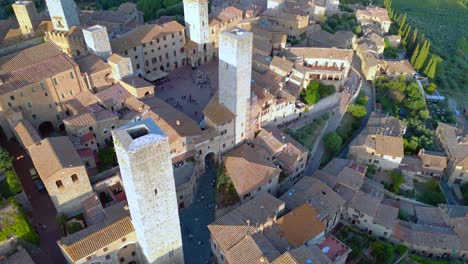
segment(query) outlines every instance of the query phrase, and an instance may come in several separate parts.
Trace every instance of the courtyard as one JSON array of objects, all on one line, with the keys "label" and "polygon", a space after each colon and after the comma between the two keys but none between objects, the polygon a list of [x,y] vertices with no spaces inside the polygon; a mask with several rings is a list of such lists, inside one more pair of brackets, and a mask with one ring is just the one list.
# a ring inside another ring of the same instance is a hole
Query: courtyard
[{"label": "courtyard", "polygon": [[215,94],[218,89],[218,61],[212,61],[194,69],[187,66],[175,70],[169,73],[165,79],[156,85],[155,92],[156,97],[166,102],[187,115],[197,122],[201,122],[203,118],[203,110],[211,98]]}]

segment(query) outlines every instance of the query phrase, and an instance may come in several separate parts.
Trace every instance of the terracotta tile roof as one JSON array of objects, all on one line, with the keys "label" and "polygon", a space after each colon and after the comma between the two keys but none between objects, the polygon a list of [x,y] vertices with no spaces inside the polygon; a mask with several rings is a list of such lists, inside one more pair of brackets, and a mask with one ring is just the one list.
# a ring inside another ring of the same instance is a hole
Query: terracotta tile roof
[{"label": "terracotta tile roof", "polygon": [[81,203],[83,208],[84,219],[88,226],[94,225],[102,222],[106,219],[105,212],[105,211],[97,194],[95,192]]},{"label": "terracotta tile roof", "polygon": [[261,193],[239,207],[226,214],[208,226],[212,236],[216,241],[223,252],[227,252],[230,248],[236,244],[247,235],[247,231],[253,235],[256,231],[254,227],[264,225],[268,221],[275,218],[284,208],[284,203],[270,194],[268,193]]},{"label": "terracotta tile roof", "polygon": [[270,93],[267,89],[263,88],[262,88],[256,83],[252,83],[251,86],[252,91],[256,97],[258,105],[262,106],[263,105],[276,99],[275,96]]},{"label": "terracotta tile roof", "polygon": [[325,226],[322,222],[317,216],[318,212],[308,204],[305,204],[298,207],[282,217],[277,220],[278,224],[282,233],[292,247],[296,247],[302,245],[312,239],[313,239],[321,234],[325,231]]},{"label": "terracotta tile roof", "polygon": [[224,158],[224,166],[229,177],[230,177],[237,192],[241,197],[263,185],[269,183],[267,182],[280,174],[281,170],[274,165],[271,161],[267,159],[268,155],[262,147],[254,147],[244,144],[226,154]]},{"label": "terracotta tile roof", "polygon": [[316,170],[313,175],[313,177],[319,179],[329,187],[333,189],[336,185],[338,178],[337,176],[329,173],[323,170]]},{"label": "terracotta tile roof", "polygon": [[340,171],[351,164],[351,160],[338,158],[333,158],[322,170],[332,175],[337,175],[341,172]]},{"label": "terracotta tile roof", "polygon": [[334,263],[336,259],[347,255],[352,251],[349,247],[332,235],[328,235],[327,239],[318,245],[318,246],[328,257]]},{"label": "terracotta tile roof", "polygon": [[337,183],[340,184],[344,185],[352,189],[357,190],[361,187],[365,176],[365,173],[349,167],[347,167],[349,166],[345,167],[338,173],[337,178]]},{"label": "terracotta tile roof", "polygon": [[63,120],[64,124],[69,126],[84,127],[89,126],[98,122],[113,119],[117,120],[119,118],[118,115],[109,110],[106,109],[96,104],[90,106],[86,109],[73,116],[67,118]]},{"label": "terracotta tile roof", "polygon": [[468,217],[468,206],[450,205],[443,205],[442,207],[446,213],[450,218],[461,218]]},{"label": "terracotta tile roof", "polygon": [[313,261],[310,263],[317,264],[331,264],[332,262],[325,253],[323,253],[321,249],[314,245],[308,246],[303,245],[303,246],[296,248],[286,252],[274,261],[273,260],[272,264],[302,264],[307,263],[308,260]]},{"label": "terracotta tile roof", "polygon": [[375,151],[375,155],[385,155],[393,157],[397,157],[404,158],[403,137],[397,137],[378,134],[374,135],[367,135],[361,132],[361,134],[353,140],[350,146],[357,147],[365,147],[371,149]]},{"label": "terracotta tile roof", "polygon": [[368,140],[374,141],[376,154],[381,154],[388,155],[394,157],[403,157],[404,155],[403,142],[403,138],[399,137],[395,137],[383,135],[375,135],[375,139],[369,138],[368,136]]},{"label": "terracotta tile roof", "polygon": [[399,169],[410,172],[421,172],[422,170],[422,163],[420,158],[415,156],[409,156],[405,155],[402,160],[399,166]]},{"label": "terracotta tile roof", "polygon": [[123,77],[121,81],[135,88],[149,87],[149,86],[153,87],[155,86],[151,83],[137,76],[130,76],[126,77]]},{"label": "terracotta tile roof", "polygon": [[114,52],[121,53],[127,50],[140,45],[144,43],[148,43],[153,40],[156,40],[158,37],[173,33],[179,32],[184,30],[184,27],[175,21],[171,21],[162,25],[152,24],[141,25],[116,39],[111,40],[111,47]]},{"label": "terracotta tile roof", "polygon": [[271,262],[275,259],[281,255],[268,240],[266,237],[259,233],[254,234],[246,236],[235,245],[228,250],[225,254],[226,262],[230,264],[243,264],[247,263],[252,264],[259,264]]},{"label": "terracotta tile roof", "polygon": [[102,91],[95,94],[96,98],[103,104],[107,106],[109,108],[114,105],[120,103],[125,102],[125,100],[132,96],[126,89],[119,84],[116,84]]},{"label": "terracotta tile roof", "polygon": [[274,56],[272,59],[270,66],[271,68],[274,67],[275,67],[287,73],[291,72],[294,66],[294,63],[290,61],[285,59],[286,58],[281,58],[277,56]]},{"label": "terracotta tile roof", "polygon": [[44,181],[57,172],[62,169],[83,166],[82,162],[72,143],[68,137],[63,136],[61,137],[51,137],[43,139],[35,145],[30,146],[29,152],[34,165],[41,179]]},{"label": "terracotta tile roof", "polygon": [[447,158],[445,154],[440,152],[438,152],[428,151],[424,149],[420,149],[419,156],[421,160],[422,164],[421,164],[424,168],[431,169],[443,170],[443,169],[447,168]]},{"label": "terracotta tile roof", "polygon": [[463,218],[452,219],[451,222],[452,227],[453,225],[454,230],[458,236],[461,241],[463,250],[464,249],[468,249],[468,217],[465,217]]},{"label": "terracotta tile roof", "polygon": [[218,101],[218,97],[217,95],[212,97],[208,103],[203,111],[203,112],[206,117],[217,125],[221,125],[233,120],[235,116],[230,110]]},{"label": "terracotta tile roof", "polygon": [[333,60],[345,60],[351,63],[353,56],[353,50],[349,49],[327,48],[315,48],[307,47],[305,48],[287,48],[285,51],[287,57],[295,58],[294,57],[307,59],[310,58],[335,59]]},{"label": "terracotta tile roof", "polygon": [[289,209],[293,209],[305,203],[309,204],[318,211],[319,218],[322,219],[332,215],[341,210],[345,203],[342,197],[341,197],[323,182],[313,177],[304,177],[284,194],[279,198],[284,201]]},{"label": "terracotta tile roof", "polygon": [[254,140],[254,143],[259,144],[267,148],[270,153],[276,153],[281,150],[281,147],[285,144],[290,144],[300,152],[307,152],[307,149],[289,135],[282,132],[281,130],[274,126],[265,126],[260,132]]},{"label": "terracotta tile roof", "polygon": [[384,61],[385,63],[385,73],[388,74],[410,74],[412,75],[416,73],[415,69],[412,66],[408,60],[401,60],[399,61]]},{"label": "terracotta tile roof", "polygon": [[92,254],[98,250],[105,247],[111,243],[120,239],[134,232],[134,230],[126,200],[104,209],[106,210],[106,220],[91,226],[71,235],[61,239],[57,242],[71,258],[73,261],[77,261],[86,257]]},{"label": "terracotta tile roof", "polygon": [[363,192],[359,191],[354,196],[348,204],[348,207],[352,208],[360,212],[369,216],[373,217],[377,214],[376,213],[379,208],[381,199],[378,198]]},{"label": "terracotta tile roof", "polygon": [[461,166],[468,169],[468,135],[462,130],[452,125],[439,122],[437,130],[438,134],[442,135],[439,138],[445,143],[443,148],[447,148],[446,151],[450,160],[454,162],[457,166]]},{"label": "terracotta tile roof", "polygon": [[106,10],[84,10],[84,12],[88,17],[88,23],[101,24],[97,22],[106,23],[112,23],[110,24],[118,23],[123,24],[129,22],[131,19],[134,11],[136,11],[136,4],[127,2],[120,5],[118,9],[114,11]]},{"label": "terracotta tile roof", "polygon": [[91,74],[106,70],[110,70],[110,66],[101,59],[101,58],[94,54],[91,54],[76,60],[80,68],[81,72],[85,72],[89,74]]},{"label": "terracotta tile roof", "polygon": [[423,225],[398,220],[394,226],[392,236],[397,239],[408,242],[408,243],[423,247],[436,248],[444,248],[448,249],[457,250],[463,249],[465,245],[461,243],[459,236],[455,233],[453,229],[447,227],[443,227]]},{"label": "terracotta tile roof", "polygon": [[142,100],[144,104],[150,107],[151,111],[148,111],[146,114],[142,113],[142,119],[146,117],[151,117],[154,121],[164,132],[169,138],[172,143],[171,137],[192,137],[201,135],[201,130],[197,123],[187,115],[171,106],[160,99],[156,97],[153,97]]},{"label": "terracotta tile roof", "polygon": [[428,207],[416,206],[414,207],[415,211],[416,223],[424,225],[448,226],[448,216],[441,208],[437,207]]},{"label": "terracotta tile roof", "polygon": [[373,220],[374,222],[387,228],[392,229],[394,225],[398,218],[398,215],[399,209],[395,207],[388,205],[384,204],[380,204],[377,210]]},{"label": "terracotta tile roof", "polygon": [[20,120],[14,127],[15,130],[18,135],[20,140],[24,147],[28,148],[29,146],[34,145],[41,140],[40,136],[39,135],[32,125],[31,125],[29,121],[25,120]]},{"label": "terracotta tile roof", "polygon": [[308,34],[308,40],[312,42],[312,46],[315,47],[330,48],[334,47],[339,48],[346,48],[348,42],[353,39],[354,35],[351,31],[337,31],[336,33],[332,34],[326,31],[319,29],[320,30],[313,31]]},{"label": "terracotta tile roof", "polygon": [[237,16],[239,16],[242,18],[243,11],[233,6],[229,6],[219,11],[220,12],[216,14],[212,14],[210,17],[210,26],[215,25],[221,22],[227,22]]},{"label": "terracotta tile roof", "polygon": [[66,102],[66,106],[72,113],[76,114],[82,111],[86,111],[87,107],[91,105],[95,104],[99,101],[95,94],[92,93],[88,91],[83,91],[71,99]]},{"label": "terracotta tile roof", "polygon": [[69,57],[64,54],[52,43],[46,42],[46,43],[31,47],[18,52],[0,58],[0,78],[3,82],[0,86],[0,94],[4,94],[25,86],[31,84],[38,82],[56,75],[62,72],[70,70],[78,65]]},{"label": "terracotta tile roof", "polygon": [[19,247],[19,250],[15,253],[9,256],[5,259],[0,262],[3,264],[35,264],[35,263],[29,254],[26,250],[26,249]]},{"label": "terracotta tile roof", "polygon": [[121,63],[120,62],[124,59],[126,58],[116,53],[112,53],[112,55],[108,57],[107,61],[115,64]]}]

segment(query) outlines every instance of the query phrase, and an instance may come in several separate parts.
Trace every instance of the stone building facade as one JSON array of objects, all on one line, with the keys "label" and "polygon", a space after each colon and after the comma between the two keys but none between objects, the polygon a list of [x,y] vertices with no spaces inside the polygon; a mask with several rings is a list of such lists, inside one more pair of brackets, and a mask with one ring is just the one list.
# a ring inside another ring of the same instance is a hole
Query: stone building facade
[{"label": "stone building facade", "polygon": [[151,119],[146,119],[120,128],[113,131],[114,143],[120,167],[123,182],[125,187],[133,225],[146,262],[151,263],[184,263],[181,235],[173,170],[170,157],[169,139]]},{"label": "stone building facade", "polygon": [[34,145],[30,146],[28,150],[34,165],[47,191],[50,196],[58,214],[64,214],[69,217],[79,214],[82,210],[81,203],[92,191],[90,182],[84,165],[73,145],[68,137],[51,137],[43,140]]},{"label": "stone building facade", "polygon": [[184,27],[175,21],[172,21],[162,25],[152,24],[142,25],[123,35],[118,38],[111,41],[112,50],[119,55],[130,58],[132,62],[132,67],[135,73],[139,74],[148,79],[153,80],[152,75],[162,71],[170,71],[186,64],[184,47],[185,45],[185,31]]},{"label": "stone building facade", "polygon": [[223,32],[220,36],[219,82],[219,102],[225,106],[235,115],[234,127],[235,145],[251,136],[246,133],[250,124],[249,116],[251,75],[252,67],[252,33],[238,28],[234,28]]},{"label": "stone building facade", "polygon": [[[65,55],[51,43],[44,43],[1,58],[0,63],[1,68],[0,73],[0,87],[2,91],[0,97],[0,107],[3,118],[8,118],[10,112],[22,112],[24,119],[28,120],[40,133],[44,126],[49,127],[57,128],[65,114],[64,104],[83,90],[83,86],[81,82],[81,74],[78,66],[72,59]],[[6,119],[4,119],[1,124],[3,129],[8,136],[12,135]]]}]

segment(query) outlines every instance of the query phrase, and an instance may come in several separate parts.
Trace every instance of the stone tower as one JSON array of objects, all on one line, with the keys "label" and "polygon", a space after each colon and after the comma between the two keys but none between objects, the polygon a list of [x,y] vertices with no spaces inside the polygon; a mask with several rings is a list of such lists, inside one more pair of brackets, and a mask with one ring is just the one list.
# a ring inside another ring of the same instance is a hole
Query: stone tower
[{"label": "stone tower", "polygon": [[252,58],[252,48],[253,34],[245,30],[235,27],[222,32],[220,35],[219,46],[219,102],[227,107],[231,112],[235,114],[235,144],[241,142],[246,136],[246,131],[248,131],[248,110],[250,106],[251,82]]},{"label": "stone tower", "polygon": [[110,56],[112,52],[110,43],[107,31],[105,26],[96,25],[83,29],[83,33],[86,45],[89,51],[100,57],[105,60]]},{"label": "stone tower", "polygon": [[208,0],[183,0],[184,15],[186,32],[188,38],[194,42],[198,44],[205,44],[209,42],[209,23],[208,4]]},{"label": "stone tower", "polygon": [[174,176],[170,155],[169,139],[151,119],[146,119],[122,127],[112,131],[116,153],[131,215],[133,225],[146,262],[151,264],[184,263],[180,225]]},{"label": "stone tower", "polygon": [[46,0],[46,4],[53,24],[55,30],[68,31],[72,26],[76,26],[80,25],[80,23],[76,5],[75,4],[74,0]]},{"label": "stone tower", "polygon": [[38,21],[39,20],[39,16],[35,5],[34,2],[30,1],[16,1],[12,6],[21,31],[23,35],[31,33],[35,32],[34,31],[34,23]]}]

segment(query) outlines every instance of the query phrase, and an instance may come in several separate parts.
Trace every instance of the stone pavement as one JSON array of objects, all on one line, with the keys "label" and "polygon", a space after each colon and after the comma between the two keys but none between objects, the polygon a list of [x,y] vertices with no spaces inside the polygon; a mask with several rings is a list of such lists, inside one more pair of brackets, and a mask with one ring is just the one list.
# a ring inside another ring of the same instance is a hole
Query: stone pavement
[{"label": "stone pavement", "polygon": [[215,208],[208,205],[215,203],[215,188],[210,184],[212,180],[216,179],[216,169],[214,161],[209,161],[207,169],[205,174],[200,176],[198,191],[191,206],[188,208],[182,210],[180,214],[185,263],[198,264],[212,263],[210,253],[210,242],[209,244],[210,234],[207,225],[211,223],[215,220]]},{"label": "stone pavement", "polygon": [[[203,114],[202,112],[210,99],[218,89],[218,61],[212,61],[201,66],[196,69],[187,66],[175,70],[168,74],[167,79],[170,80],[156,86],[155,95],[159,98],[175,107],[199,123],[202,120]],[[202,74],[208,78],[208,83],[207,83],[201,87],[193,80],[199,70]]]}]

